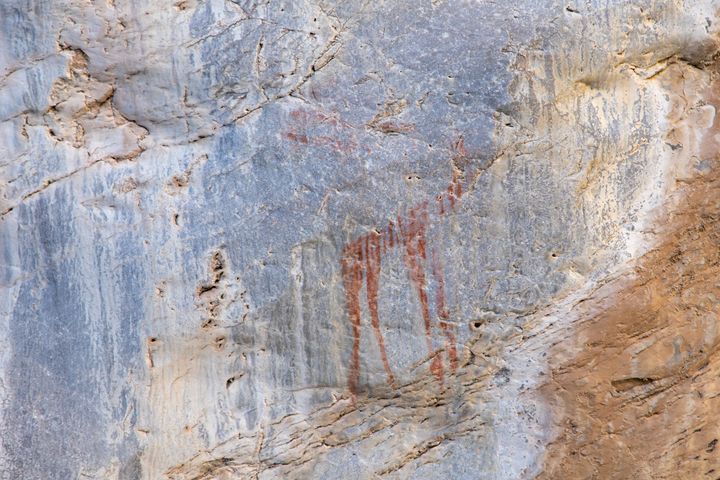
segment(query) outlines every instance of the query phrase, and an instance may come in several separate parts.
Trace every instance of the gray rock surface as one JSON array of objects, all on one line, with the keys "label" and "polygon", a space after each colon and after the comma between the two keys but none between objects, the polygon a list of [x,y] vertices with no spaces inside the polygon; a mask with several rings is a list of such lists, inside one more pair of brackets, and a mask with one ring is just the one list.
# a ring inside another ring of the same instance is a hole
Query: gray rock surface
[{"label": "gray rock surface", "polygon": [[1,0],[0,17],[0,479],[329,478],[532,478],[543,470],[543,452],[554,437],[553,408],[536,389],[549,369],[544,356],[554,338],[533,342],[534,328],[551,318],[570,329],[572,315],[556,313],[654,246],[653,225],[678,181],[704,168],[697,138],[714,123],[715,106],[701,100],[710,75],[700,67],[715,54],[718,1],[478,1],[368,2],[185,0],[173,1]]}]

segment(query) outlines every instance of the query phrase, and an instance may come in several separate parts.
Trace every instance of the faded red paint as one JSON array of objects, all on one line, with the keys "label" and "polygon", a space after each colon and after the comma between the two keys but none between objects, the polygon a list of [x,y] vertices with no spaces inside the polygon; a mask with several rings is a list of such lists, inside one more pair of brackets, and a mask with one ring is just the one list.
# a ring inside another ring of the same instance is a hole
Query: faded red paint
[{"label": "faded red paint", "polygon": [[[330,114],[309,110],[298,109],[291,112],[289,127],[284,133],[286,139],[304,145],[327,148],[343,153],[347,153],[356,149],[357,145],[352,132],[352,125],[340,119],[340,115],[334,112]],[[320,135],[318,131],[326,131],[331,130],[332,135]]]},{"label": "faded red paint", "polygon": [[397,237],[395,231],[395,226],[394,224],[391,220],[388,225],[387,232],[389,242],[389,246],[390,248],[394,248],[397,242]]},{"label": "faded red paint", "polygon": [[[405,219],[397,219],[400,230],[404,248],[404,259],[409,272],[410,278],[418,294],[425,331],[426,341],[429,355],[434,355],[432,340],[432,324],[426,287],[425,264],[427,259],[426,248],[426,234],[429,217],[427,202],[423,202],[420,206],[413,208]],[[435,354],[431,362],[430,369],[440,382],[443,378],[443,372],[442,359]]]},{"label": "faded red paint", "polygon": [[289,132],[285,134],[286,138],[291,141],[304,144],[308,144],[308,139],[307,135],[303,135],[297,134],[293,132]]},{"label": "faded red paint", "polygon": [[456,179],[455,188],[455,195],[457,199],[460,199],[461,198],[463,193],[462,188],[462,182],[459,180],[461,179]]},{"label": "faded red paint", "polygon": [[444,275],[439,260],[437,250],[433,248],[432,263],[432,269],[434,278],[436,282],[436,311],[440,326],[444,333],[446,338],[445,349],[448,355],[451,371],[456,371],[458,364],[456,337],[454,331],[454,326],[448,323],[450,316],[447,306],[445,292],[445,286]]},{"label": "faded red paint", "polygon": [[368,305],[371,318],[371,324],[375,333],[376,339],[380,350],[382,362],[387,375],[387,379],[390,384],[394,384],[394,376],[389,364],[385,348],[384,339],[380,329],[378,309],[378,296],[379,278],[381,267],[381,258],[382,254],[380,244],[381,235],[376,232],[372,232],[365,236],[366,268],[366,282]]},{"label": "faded red paint", "polygon": [[455,152],[455,159],[463,158],[467,158],[467,152],[465,148],[464,141],[464,136],[459,136],[453,145],[453,149]]},{"label": "faded red paint", "polygon": [[[390,221],[384,230],[374,230],[346,245],[341,262],[347,307],[353,330],[353,348],[348,383],[349,390],[353,395],[357,395],[360,372],[360,358],[361,312],[360,293],[364,277],[371,324],[377,341],[388,382],[393,385],[395,378],[387,357],[385,343],[380,327],[380,318],[378,303],[382,257],[398,247],[402,248],[403,259],[419,302],[430,362],[429,369],[442,386],[444,379],[443,350],[447,355],[451,373],[458,369],[458,358],[455,326],[449,322],[450,316],[447,304],[445,278],[437,248],[433,247],[430,261],[428,261],[428,243],[427,234],[431,219],[428,200],[410,209],[405,216],[397,215],[396,222]],[[446,189],[435,197],[437,208],[437,217],[441,217],[454,210],[463,193],[463,176],[456,164],[464,162],[467,155],[462,137],[453,145],[454,152],[452,180]],[[430,266],[435,292],[435,316],[444,336],[444,348],[436,352],[433,346],[433,317],[431,313],[426,272]]]},{"label": "faded red paint", "polygon": [[353,345],[348,385],[350,391],[354,396],[358,389],[360,369],[360,343],[361,323],[360,292],[362,285],[362,272],[360,260],[362,253],[357,242],[347,246],[345,250],[345,254],[341,261],[343,282],[346,296],[346,304],[352,325],[353,331]]}]

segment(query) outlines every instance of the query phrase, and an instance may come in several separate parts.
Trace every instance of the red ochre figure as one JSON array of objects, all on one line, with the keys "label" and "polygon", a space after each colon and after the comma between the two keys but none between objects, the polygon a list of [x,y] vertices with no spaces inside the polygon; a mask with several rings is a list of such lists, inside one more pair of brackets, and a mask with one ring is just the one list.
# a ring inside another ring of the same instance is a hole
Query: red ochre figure
[{"label": "red ochre figure", "polygon": [[[458,366],[455,326],[448,322],[449,316],[446,300],[444,276],[437,249],[433,248],[430,260],[428,256],[426,236],[430,219],[428,202],[424,201],[410,209],[405,217],[398,215],[396,224],[390,221],[385,229],[372,231],[356,239],[345,246],[341,262],[341,268],[347,308],[353,332],[353,346],[348,381],[348,388],[353,396],[357,395],[360,375],[361,302],[360,293],[365,279],[367,303],[371,323],[379,349],[388,384],[394,387],[395,377],[387,357],[384,338],[380,328],[378,304],[379,281],[383,256],[397,247],[402,247],[403,258],[412,284],[419,300],[430,362],[429,370],[442,386],[444,378],[443,358],[440,351],[434,351],[432,343],[432,317],[429,306],[426,272],[429,267],[434,282],[436,317],[445,337],[445,351],[449,361],[450,371],[454,372]],[[452,182],[444,192],[436,196],[438,217],[456,209],[456,203],[462,196],[462,181],[459,170],[454,165]],[[464,159],[466,155],[462,138],[454,146],[456,153],[454,160]]]}]

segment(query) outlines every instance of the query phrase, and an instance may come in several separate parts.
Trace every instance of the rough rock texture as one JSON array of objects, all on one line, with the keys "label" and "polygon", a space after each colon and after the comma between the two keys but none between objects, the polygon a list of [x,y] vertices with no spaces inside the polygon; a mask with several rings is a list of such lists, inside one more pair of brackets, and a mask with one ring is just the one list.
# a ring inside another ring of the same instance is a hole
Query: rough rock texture
[{"label": "rough rock texture", "polygon": [[599,479],[718,478],[720,383],[720,164],[718,0],[549,0],[510,2],[435,0],[422,2],[183,0],[172,1],[1,0],[0,16],[0,479],[170,479],[299,478]]}]

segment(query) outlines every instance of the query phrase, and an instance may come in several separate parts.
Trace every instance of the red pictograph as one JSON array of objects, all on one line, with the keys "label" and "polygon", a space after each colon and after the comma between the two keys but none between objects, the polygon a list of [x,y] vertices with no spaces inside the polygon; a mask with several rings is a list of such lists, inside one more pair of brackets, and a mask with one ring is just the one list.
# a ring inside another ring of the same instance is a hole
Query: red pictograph
[{"label": "red pictograph", "polygon": [[[357,395],[360,376],[360,343],[362,327],[361,291],[364,283],[366,288],[367,309],[378,346],[388,383],[394,385],[395,377],[387,356],[384,338],[381,330],[378,306],[378,296],[383,258],[399,249],[407,269],[409,278],[419,302],[430,362],[429,370],[442,385],[445,369],[442,352],[434,350],[432,332],[435,318],[444,336],[444,352],[448,360],[450,371],[454,372],[458,366],[458,359],[455,326],[449,322],[449,311],[447,306],[444,274],[437,249],[433,247],[429,255],[427,233],[433,218],[439,218],[455,210],[457,203],[463,195],[461,172],[456,166],[457,161],[467,157],[462,138],[454,146],[453,178],[446,190],[435,197],[437,211],[431,212],[428,200],[414,206],[404,215],[398,215],[395,222],[389,221],[386,227],[374,230],[356,239],[344,247],[341,262],[341,269],[346,300],[346,305],[353,332],[353,347],[349,368],[348,387],[352,395]],[[435,316],[431,314],[428,293],[428,274],[432,277],[435,294]]]}]

